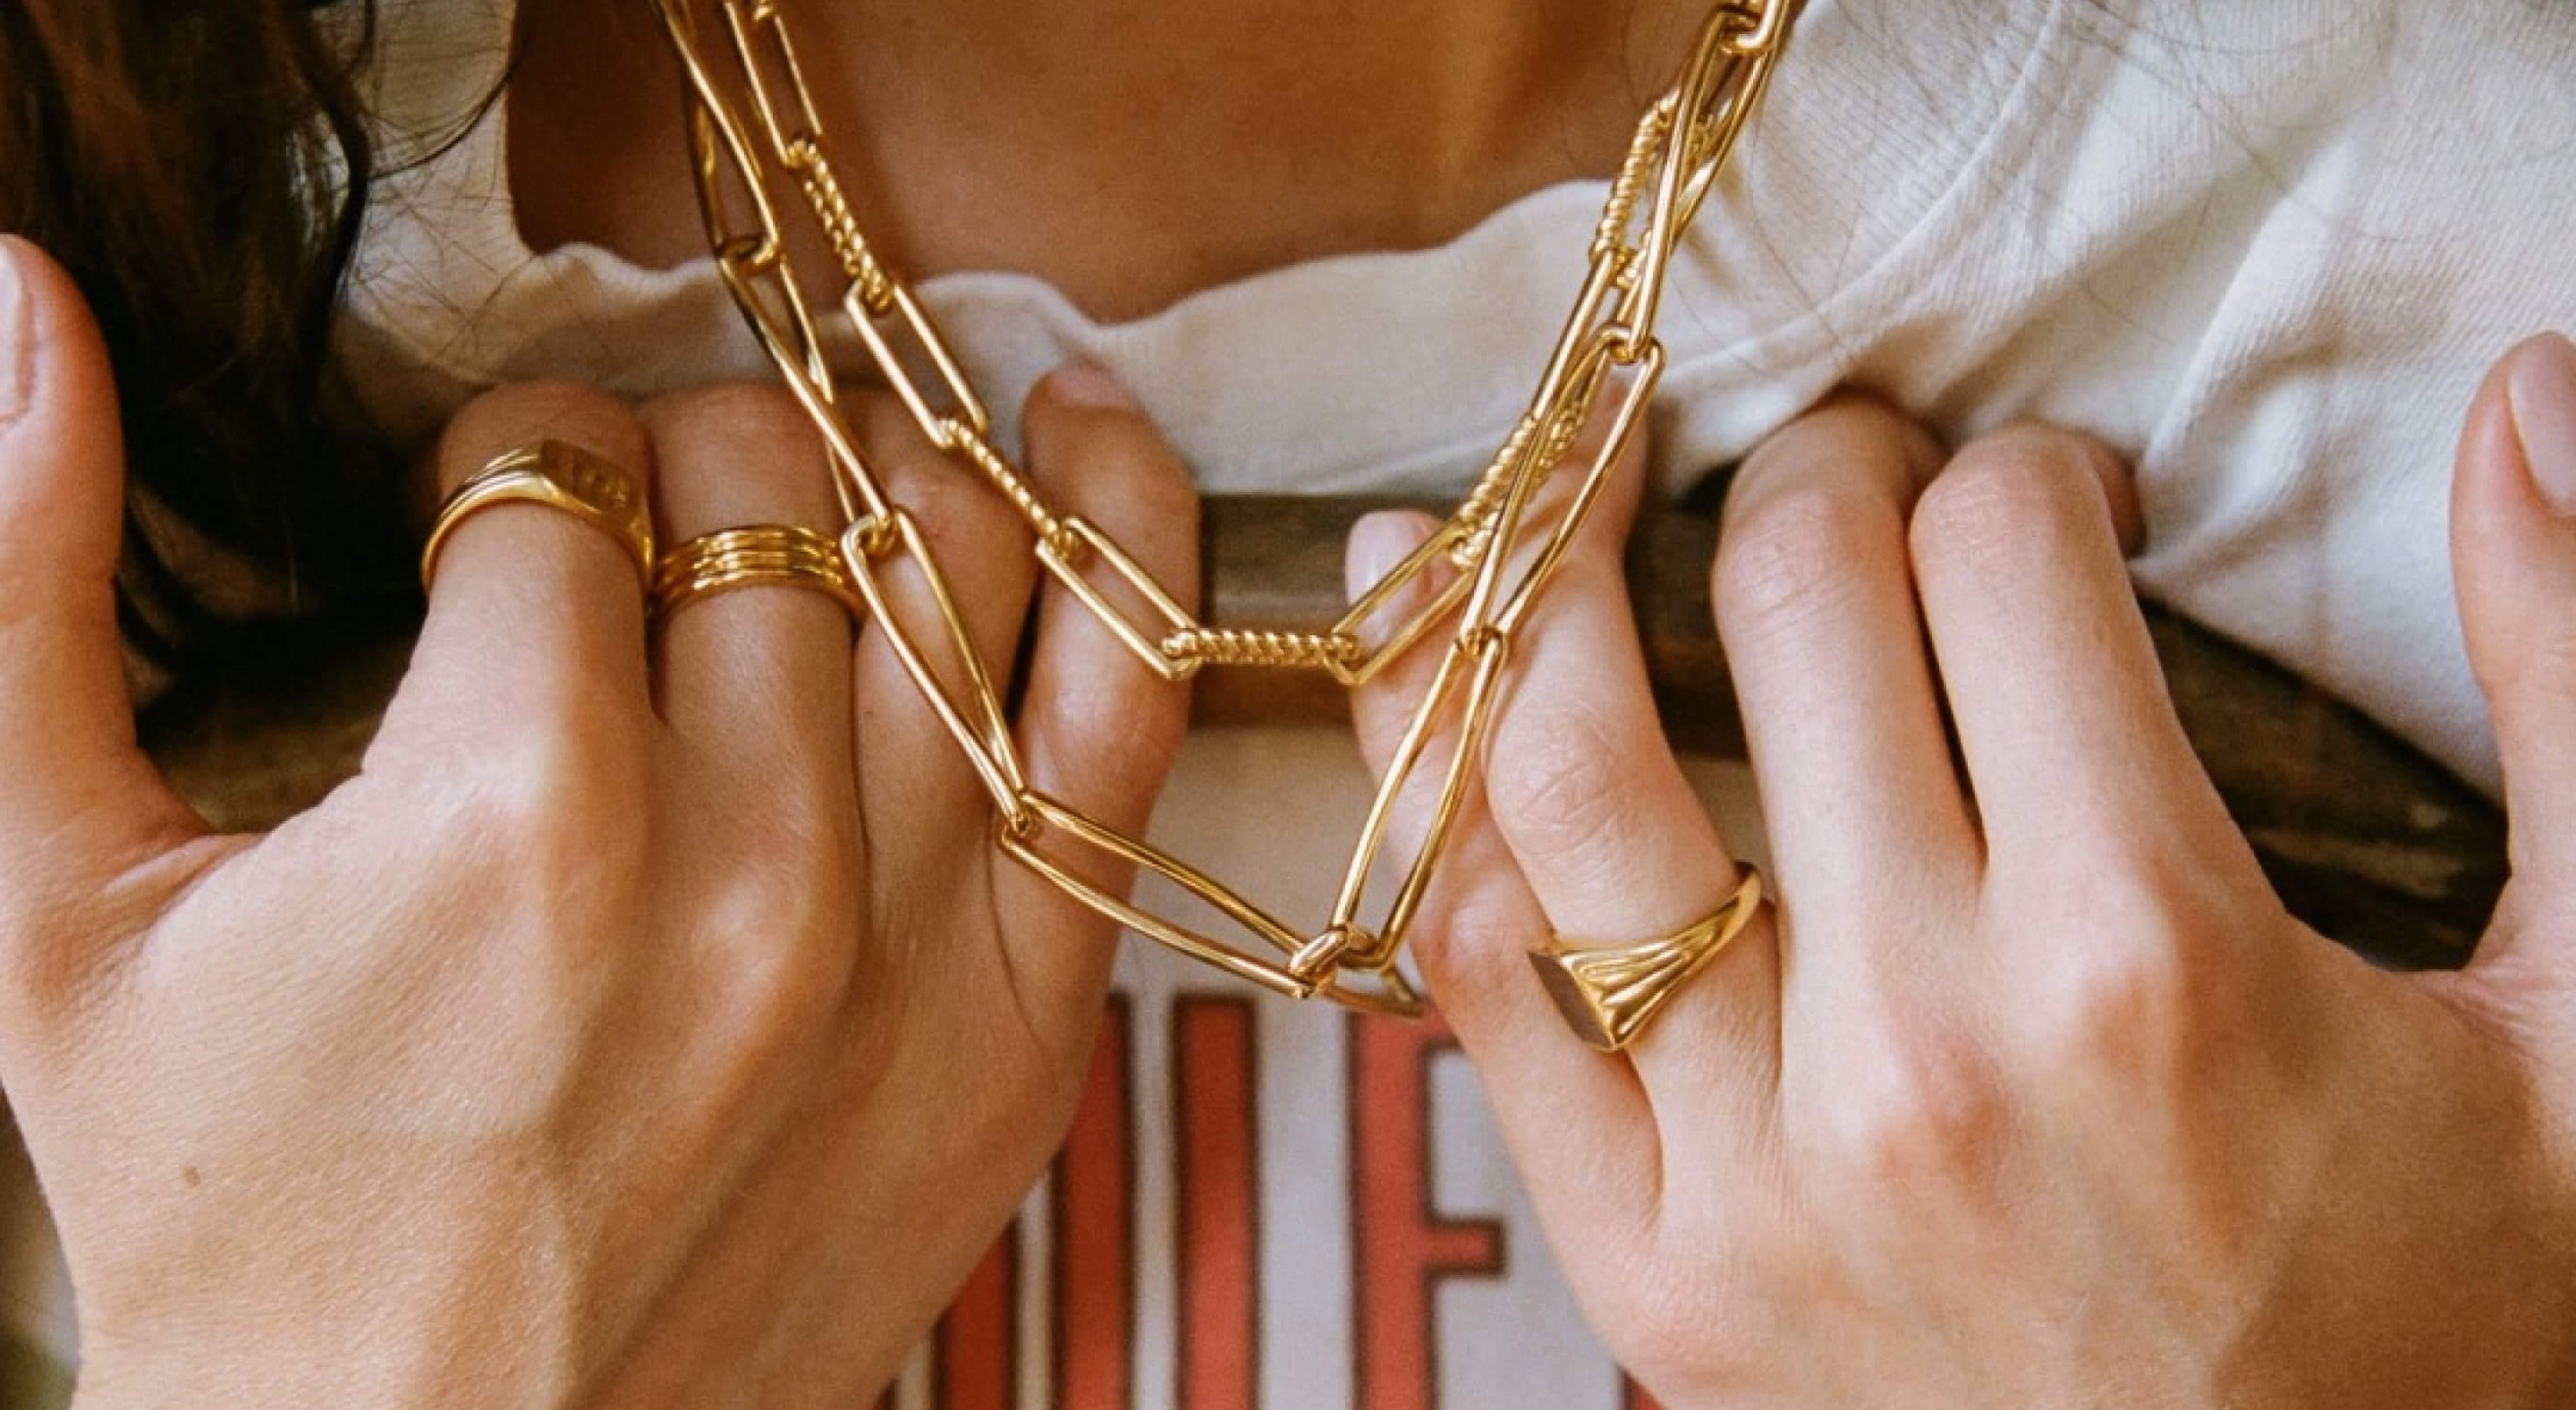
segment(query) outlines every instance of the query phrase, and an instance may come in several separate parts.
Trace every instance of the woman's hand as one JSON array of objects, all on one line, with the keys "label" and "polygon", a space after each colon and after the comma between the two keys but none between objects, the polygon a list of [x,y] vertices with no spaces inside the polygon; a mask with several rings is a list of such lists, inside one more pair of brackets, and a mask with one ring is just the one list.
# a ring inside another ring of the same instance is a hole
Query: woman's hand
[{"label": "woman's hand", "polygon": [[[0,242],[24,292],[0,307],[0,1070],[60,1224],[82,1316],[84,1404],[849,1404],[886,1379],[1020,1199],[1067,1125],[1111,965],[1111,928],[994,854],[990,804],[883,642],[820,593],[766,586],[689,604],[650,638],[633,568],[615,540],[559,511],[509,504],[464,519],[444,552],[415,657],[358,777],[268,837],[211,837],[134,747],[111,596],[121,513],[116,411],[98,338],[62,273],[20,242]],[[664,543],[734,524],[838,524],[819,445],[784,395],[735,387],[667,399],[636,415],[586,389],[526,385],[488,394],[454,419],[435,456],[447,487],[511,446],[553,437],[652,477]],[[1185,706],[1067,599],[1040,601],[1016,729],[1034,785],[1136,827],[1185,728]],[[1175,459],[1099,374],[1059,377],[1028,412],[1033,463],[1054,496],[1111,529],[1167,583],[1196,582],[1194,500]],[[1008,509],[917,449],[889,454],[992,662],[1010,663],[1037,584],[1026,534]],[[921,580],[898,568],[884,579],[917,609]]]},{"label": "woman's hand", "polygon": [[[1737,871],[1662,744],[1623,598],[1616,521],[1603,524],[1556,589],[1492,739],[1486,807],[1471,815],[1417,949],[1431,986],[1478,1068],[1561,1261],[1601,1335],[1668,1406],[2540,1406],[2576,1397],[2576,511],[2576,475],[2561,474],[2557,514],[2537,492],[2514,426],[2558,433],[2528,453],[2576,459],[2576,372],[2565,344],[2534,342],[2506,361],[2478,397],[2462,449],[2454,516],[2462,607],[2511,780],[2515,880],[2472,968],[2456,976],[2379,973],[2284,914],[2178,728],[2120,557],[2136,521],[2122,470],[2101,446],[2049,428],[2013,428],[1949,456],[1885,408],[1845,398],[1780,433],[1746,465],[1728,504],[1714,594],[1766,807],[1780,910],[1767,911],[1618,1058],[1589,1051],[1565,1031],[1521,954],[1555,935],[1600,945],[1655,937],[1712,911]],[[1363,735],[1382,760],[1419,676],[1363,703]],[[1406,528],[1369,524],[1354,555],[1381,562],[1408,544]]]}]

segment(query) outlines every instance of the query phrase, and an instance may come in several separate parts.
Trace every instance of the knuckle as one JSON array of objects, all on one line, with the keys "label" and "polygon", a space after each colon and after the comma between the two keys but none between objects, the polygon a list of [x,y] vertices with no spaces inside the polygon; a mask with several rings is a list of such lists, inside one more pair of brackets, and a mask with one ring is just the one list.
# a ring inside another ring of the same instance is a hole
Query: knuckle
[{"label": "knuckle", "polygon": [[2060,962],[2048,999],[2037,1009],[2043,1029],[2039,1046],[2054,1062],[2125,1075],[2129,1080],[2160,1087],[2186,1078],[2212,1051],[2220,1024],[2173,947],[2159,938],[2133,935],[2077,948]]},{"label": "knuckle", "polygon": [[633,465],[643,440],[640,423],[625,404],[607,392],[585,384],[566,381],[535,381],[506,384],[483,393],[454,414],[441,434],[438,461],[447,488],[471,474],[496,452],[542,438],[568,440],[620,464]]},{"label": "knuckle", "polygon": [[716,427],[726,431],[772,431],[805,429],[801,409],[790,395],[772,384],[745,381],[728,381],[705,384],[663,394],[645,405],[642,416],[659,435],[679,425]]},{"label": "knuckle", "polygon": [[558,424],[601,422],[632,424],[635,418],[627,406],[612,394],[588,384],[558,379],[506,383],[480,394],[460,410],[450,425],[462,424],[472,430],[503,423],[541,429]]},{"label": "knuckle", "polygon": [[1997,1153],[2010,1121],[2009,1105],[1988,1060],[1962,1035],[1922,1023],[1891,1026],[1884,1044],[1861,1078],[1835,1101],[1830,1121],[1844,1166],[1862,1182],[1903,1186],[1931,1181],[1957,1183],[1969,1178]]},{"label": "knuckle", "polygon": [[1540,853],[1562,853],[1576,849],[1623,819],[1628,804],[1614,760],[1640,758],[1634,732],[1612,717],[1613,706],[1589,694],[1559,699],[1511,717],[1507,748],[1498,749],[1488,768],[1486,785],[1494,815],[1510,822],[1510,832],[1519,842]]},{"label": "knuckle", "polygon": [[1818,486],[1783,491],[1729,523],[1721,542],[1715,568],[1714,601],[1729,644],[1740,651],[1794,638],[1818,617],[1848,603],[1856,589],[1850,565],[1884,541],[1893,542],[1898,530],[1891,508],[1849,491]]},{"label": "knuckle", "polygon": [[1526,953],[1535,938],[1526,914],[1489,896],[1475,896],[1432,906],[1414,927],[1410,945],[1425,979],[1445,1010],[1463,1013],[1502,1013],[1534,983]]},{"label": "knuckle", "polygon": [[[628,733],[620,712],[598,711],[576,701],[562,708],[562,729],[526,731],[512,741],[489,741],[477,746],[478,763],[456,824],[464,833],[507,850],[519,864],[556,877],[585,873],[621,836],[633,841],[643,832],[631,820],[645,815],[646,803],[638,752],[617,742]],[[599,720],[595,727],[584,728],[585,717]]]},{"label": "knuckle", "polygon": [[1051,463],[1045,474],[1062,486],[1069,502],[1102,525],[1138,533],[1194,528],[1199,502],[1196,488],[1177,458],[1165,451],[1151,429],[1140,426],[1079,443],[1070,464]]},{"label": "knuckle", "polygon": [[1748,458],[1743,473],[1747,481],[1766,479],[1777,472],[1804,476],[1817,466],[1846,462],[1868,447],[1894,445],[1910,456],[1930,458],[1938,455],[1938,446],[1924,429],[1889,404],[1869,394],[1846,390],[1831,396],[1772,434]]},{"label": "knuckle", "polygon": [[643,420],[658,447],[690,450],[705,447],[721,449],[729,473],[753,474],[773,473],[782,465],[803,472],[805,458],[774,454],[781,447],[811,448],[819,437],[793,397],[773,385],[724,381],[666,394],[643,408]]},{"label": "knuckle", "polygon": [[[851,798],[825,783],[822,769],[795,770],[799,777],[782,779],[761,794],[758,806],[742,808],[721,823],[724,854],[736,859],[729,884],[762,900],[773,914],[790,919],[855,912],[848,895],[857,851],[857,826]],[[809,927],[794,924],[785,933],[801,936]]]},{"label": "knuckle", "polygon": [[2008,422],[1979,436],[1963,447],[1963,453],[1972,457],[2000,453],[2053,462],[2068,470],[2109,470],[2121,465],[2118,455],[2096,437],[2049,422],[2030,418]]},{"label": "knuckle", "polygon": [[717,525],[782,517],[799,522],[827,514],[832,505],[819,433],[793,398],[773,385],[726,381],[670,393],[645,406],[642,415],[656,451],[665,516],[684,524],[701,519]]},{"label": "knuckle", "polygon": [[1033,473],[1061,482],[1069,491],[1096,477],[1112,478],[1120,487],[1152,491],[1187,487],[1189,478],[1156,426],[1139,412],[1089,411],[1049,422],[1043,444],[1032,448]]},{"label": "knuckle", "polygon": [[890,390],[867,390],[850,399],[847,412],[863,443],[879,456],[879,470],[889,476],[946,460],[933,441],[930,431],[914,414],[909,403]]},{"label": "knuckle", "polygon": [[890,498],[911,518],[934,549],[999,550],[1004,543],[1028,538],[1024,522],[1003,498],[964,467],[939,457],[898,459],[884,467],[883,474]]},{"label": "knuckle", "polygon": [[1912,521],[1912,542],[1916,555],[1944,554],[1970,561],[1997,554],[2020,555],[2032,545],[2070,532],[2087,517],[2101,517],[2100,494],[2075,450],[2046,428],[2028,427],[1996,433],[1965,448],[1922,493]]},{"label": "knuckle", "polygon": [[2072,878],[2046,906],[2042,928],[2060,937],[2034,1000],[2022,1010],[2037,1028],[2036,1047],[2041,1060],[2158,1087],[2190,1083],[2220,1060],[2247,1018],[2239,995],[2264,987],[2220,938],[2250,933],[2251,916],[2240,923],[2173,903],[2174,888],[2156,883],[2146,868],[2121,867]]},{"label": "knuckle", "polygon": [[2078,1053],[2140,1053],[2165,1048],[2186,1019],[2189,1003],[2176,966],[2152,944],[2134,942],[2080,947],[2063,963],[2049,1020],[2063,1046]]},{"label": "knuckle", "polygon": [[835,1006],[841,988],[833,978],[846,972],[860,936],[859,910],[847,869],[825,858],[811,845],[749,851],[700,903],[697,914],[698,932],[723,950],[721,1007],[734,1031],[755,1037],[799,1031]]},{"label": "knuckle", "polygon": [[[618,952],[633,942],[649,871],[645,830],[634,821],[643,805],[641,790],[564,752],[523,748],[452,794],[444,805],[414,811],[410,829],[436,860],[427,872],[428,887],[406,892],[443,933],[493,942],[485,952],[512,977],[505,981],[519,1010],[534,1019],[550,1012],[546,995],[564,998],[583,992]],[[416,953],[405,945],[388,952],[399,957]]]},{"label": "knuckle", "polygon": [[510,751],[495,763],[499,765],[461,797],[445,823],[455,835],[480,840],[486,850],[509,857],[515,871],[579,850],[565,835],[577,830],[561,803],[567,794],[577,794],[578,784],[556,767],[559,761],[550,751],[522,749]]}]

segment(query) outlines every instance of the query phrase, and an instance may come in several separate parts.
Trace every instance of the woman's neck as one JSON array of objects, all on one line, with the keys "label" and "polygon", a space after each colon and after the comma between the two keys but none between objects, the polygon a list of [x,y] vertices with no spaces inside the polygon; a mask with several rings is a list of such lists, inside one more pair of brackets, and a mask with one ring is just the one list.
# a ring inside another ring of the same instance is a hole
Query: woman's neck
[{"label": "woman's neck", "polygon": [[[1612,170],[1637,111],[1678,57],[1705,0],[1062,0],[788,0],[786,11],[831,138],[830,151],[872,232],[915,277],[964,269],[1013,269],[1043,277],[1100,319],[1139,317],[1199,289],[1327,254],[1436,245],[1535,188]],[[660,29],[640,0],[546,0],[533,13],[511,99],[512,158],[522,229],[538,248],[588,240],[650,264],[673,264],[701,251]]]}]

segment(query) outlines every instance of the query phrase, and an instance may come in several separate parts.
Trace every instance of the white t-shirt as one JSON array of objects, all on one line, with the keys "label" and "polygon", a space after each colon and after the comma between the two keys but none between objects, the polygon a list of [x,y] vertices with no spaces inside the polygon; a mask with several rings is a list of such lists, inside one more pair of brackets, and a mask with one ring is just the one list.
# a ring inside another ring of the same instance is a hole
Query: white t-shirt
[{"label": "white t-shirt", "polygon": [[[2151,541],[2135,572],[2146,593],[2291,665],[2492,791],[2494,756],[2461,648],[2447,569],[2446,486],[2462,409],[2488,362],[2528,332],[2576,324],[2576,9],[2494,0],[2428,6],[2391,0],[1810,0],[1766,109],[1699,223],[1662,323],[1671,361],[1654,419],[1654,473],[1669,487],[1726,462],[1838,383],[1872,386],[1956,436],[2029,415],[2096,432],[2138,464]],[[899,1406],[1600,1407],[1622,1405],[1622,1386],[1560,1287],[1465,1067],[1433,1028],[1360,1020],[1263,996],[1131,940],[1106,1043],[1068,1153],[896,1392]],[[1004,424],[1040,374],[1077,354],[1105,363],[1134,389],[1211,492],[1460,491],[1519,409],[1574,287],[1602,188],[1578,183],[1529,195],[1441,249],[1317,260],[1204,292],[1138,322],[1100,326],[1026,276],[956,274],[921,289]],[[516,377],[578,377],[631,396],[768,370],[707,264],[643,271],[587,246],[531,254],[509,203],[503,103],[444,156],[383,179],[358,257],[346,323],[350,359],[372,404],[397,430],[425,435],[474,390]],[[1321,916],[1365,783],[1348,743],[1326,732],[1222,731],[1192,740],[1155,833],[1295,917]],[[445,135],[499,77],[512,0],[392,0],[378,66],[387,130]],[[1707,783],[1734,836],[1758,853],[1740,773]],[[1281,854],[1281,815],[1315,840]]]}]

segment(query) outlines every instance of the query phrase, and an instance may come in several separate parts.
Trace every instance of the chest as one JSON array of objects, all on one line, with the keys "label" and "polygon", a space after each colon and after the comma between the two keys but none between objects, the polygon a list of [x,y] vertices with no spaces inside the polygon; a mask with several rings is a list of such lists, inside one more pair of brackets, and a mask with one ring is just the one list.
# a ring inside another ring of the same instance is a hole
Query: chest
[{"label": "chest", "polygon": [[[1690,32],[1685,5],[1479,7],[1479,14],[1516,16],[1508,27],[1443,16],[1436,0],[1357,6],[1330,0],[1225,0],[1183,7],[1152,0],[1019,7],[1008,0],[891,8],[869,21],[864,2],[782,6],[824,122],[828,155],[871,239],[914,279],[969,269],[1035,274],[1102,322],[1144,317],[1200,289],[1334,254],[1438,246],[1530,190],[1612,171],[1638,114]],[[522,50],[507,92],[512,199],[531,247],[596,244],[648,267],[669,267],[703,253],[672,59],[652,7],[637,0],[551,0],[522,16]]]}]

